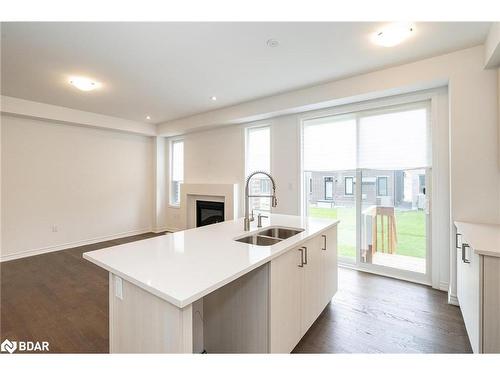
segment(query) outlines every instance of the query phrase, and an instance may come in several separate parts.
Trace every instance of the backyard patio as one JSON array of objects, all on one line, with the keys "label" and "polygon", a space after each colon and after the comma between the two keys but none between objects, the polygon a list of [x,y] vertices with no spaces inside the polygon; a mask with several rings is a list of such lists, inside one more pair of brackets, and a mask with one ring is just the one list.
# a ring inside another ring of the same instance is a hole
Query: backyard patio
[{"label": "backyard patio", "polygon": [[[377,252],[374,256],[373,263],[376,264],[405,269],[417,272],[425,272],[426,243],[425,214],[423,210],[400,210],[396,208],[395,210],[397,241],[396,251],[392,254]],[[325,208],[309,207],[309,215],[314,217],[335,218],[340,220],[338,235],[339,256],[346,258],[356,259],[356,211],[354,207],[345,207]],[[378,236],[381,241],[381,234],[379,230]]]}]

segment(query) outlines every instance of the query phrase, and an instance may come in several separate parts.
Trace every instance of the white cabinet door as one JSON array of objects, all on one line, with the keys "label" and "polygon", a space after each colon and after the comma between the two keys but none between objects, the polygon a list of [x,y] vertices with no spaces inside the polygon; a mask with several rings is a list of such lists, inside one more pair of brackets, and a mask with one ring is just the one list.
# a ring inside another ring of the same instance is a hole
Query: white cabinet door
[{"label": "white cabinet door", "polygon": [[324,284],[321,249],[322,237],[318,236],[304,244],[304,265],[303,270],[302,295],[302,327],[301,329],[302,335],[305,334],[319,315],[322,310],[324,291]]},{"label": "white cabinet door", "polygon": [[[474,353],[479,353],[481,349],[480,346],[480,284],[479,280],[480,276],[480,257],[469,247],[465,247],[464,260],[462,254],[462,250],[458,250],[457,263],[457,294],[462,314],[470,342]],[[466,242],[465,237],[463,242]]]},{"label": "white cabinet door", "polygon": [[337,248],[336,227],[328,231],[323,233],[326,237],[318,235],[305,243],[300,247],[289,251],[270,262],[269,274],[270,292],[269,296],[270,318],[270,353],[290,353],[314,322],[335,293],[337,289]]},{"label": "white cabinet door", "polygon": [[335,294],[338,286],[337,251],[337,228],[336,226],[321,235],[322,245],[322,261],[324,285],[324,292],[322,302],[322,307],[326,306],[331,300]]},{"label": "white cabinet door", "polygon": [[269,274],[270,292],[269,298],[270,304],[270,353],[290,353],[298,342],[302,336],[301,329],[301,292],[304,267],[299,267],[301,264],[301,252],[297,249],[293,249],[271,261]]}]

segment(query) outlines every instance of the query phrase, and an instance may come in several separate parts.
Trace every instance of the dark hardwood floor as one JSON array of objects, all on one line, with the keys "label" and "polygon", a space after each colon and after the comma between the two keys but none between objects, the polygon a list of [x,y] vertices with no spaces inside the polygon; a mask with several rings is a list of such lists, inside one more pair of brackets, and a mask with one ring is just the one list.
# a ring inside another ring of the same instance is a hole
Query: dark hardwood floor
[{"label": "dark hardwood floor", "polygon": [[[339,275],[339,292],[295,348],[294,353],[467,353],[471,352],[460,310],[455,306],[447,304],[445,293],[420,285],[341,268]],[[50,341],[50,352],[63,353],[108,353],[108,273],[82,258],[84,252],[151,237],[157,235],[150,233],[1,263],[1,305],[0,340]]]},{"label": "dark hardwood floor", "polygon": [[149,233],[40,255],[0,263],[1,295],[0,341],[5,340],[46,341],[50,342],[50,352],[63,353],[105,353],[109,352],[108,333],[108,272],[81,257],[84,252],[148,238],[158,234]]},{"label": "dark hardwood floor", "polygon": [[295,348],[293,353],[468,353],[472,352],[461,313],[459,308],[447,303],[447,294],[429,287],[404,281],[352,270],[340,268],[339,277],[339,290],[334,298]]}]

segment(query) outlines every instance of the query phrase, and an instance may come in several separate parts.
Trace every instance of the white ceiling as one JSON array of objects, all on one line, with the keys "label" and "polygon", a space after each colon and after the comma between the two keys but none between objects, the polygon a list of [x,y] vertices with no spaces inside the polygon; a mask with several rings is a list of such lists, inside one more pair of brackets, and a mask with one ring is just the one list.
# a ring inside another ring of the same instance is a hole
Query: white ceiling
[{"label": "white ceiling", "polygon": [[[417,23],[415,35],[399,46],[388,48],[372,45],[370,35],[383,23],[126,23],[2,23],[1,56],[1,94],[10,96],[145,122],[145,116],[150,115],[154,124],[191,115],[262,97],[449,52],[483,43],[489,30],[490,23]],[[85,75],[103,82],[103,89],[92,92],[80,92],[66,82],[69,75]],[[269,48],[265,43],[270,37],[280,41],[279,48]],[[218,97],[216,102],[209,99],[214,95]]]}]

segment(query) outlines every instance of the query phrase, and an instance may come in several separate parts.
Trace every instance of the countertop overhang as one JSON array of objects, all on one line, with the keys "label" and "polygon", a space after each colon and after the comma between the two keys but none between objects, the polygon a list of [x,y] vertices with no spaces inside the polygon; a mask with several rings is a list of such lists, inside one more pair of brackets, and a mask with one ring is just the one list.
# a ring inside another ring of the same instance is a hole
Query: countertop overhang
[{"label": "countertop overhang", "polygon": [[[251,230],[247,232],[243,231],[243,218],[173,233],[85,253],[82,256],[87,260],[169,302],[177,307],[182,308],[262,265],[291,249],[295,248],[321,232],[338,224],[339,220],[276,214],[271,214],[269,219],[263,219],[263,228],[256,228],[256,221],[251,223]],[[296,235],[271,246],[257,246],[235,241],[234,239],[274,226],[305,229]]]},{"label": "countertop overhang", "polygon": [[477,254],[487,256],[500,257],[500,224],[486,224],[455,221],[458,232],[462,234],[469,244]]}]

